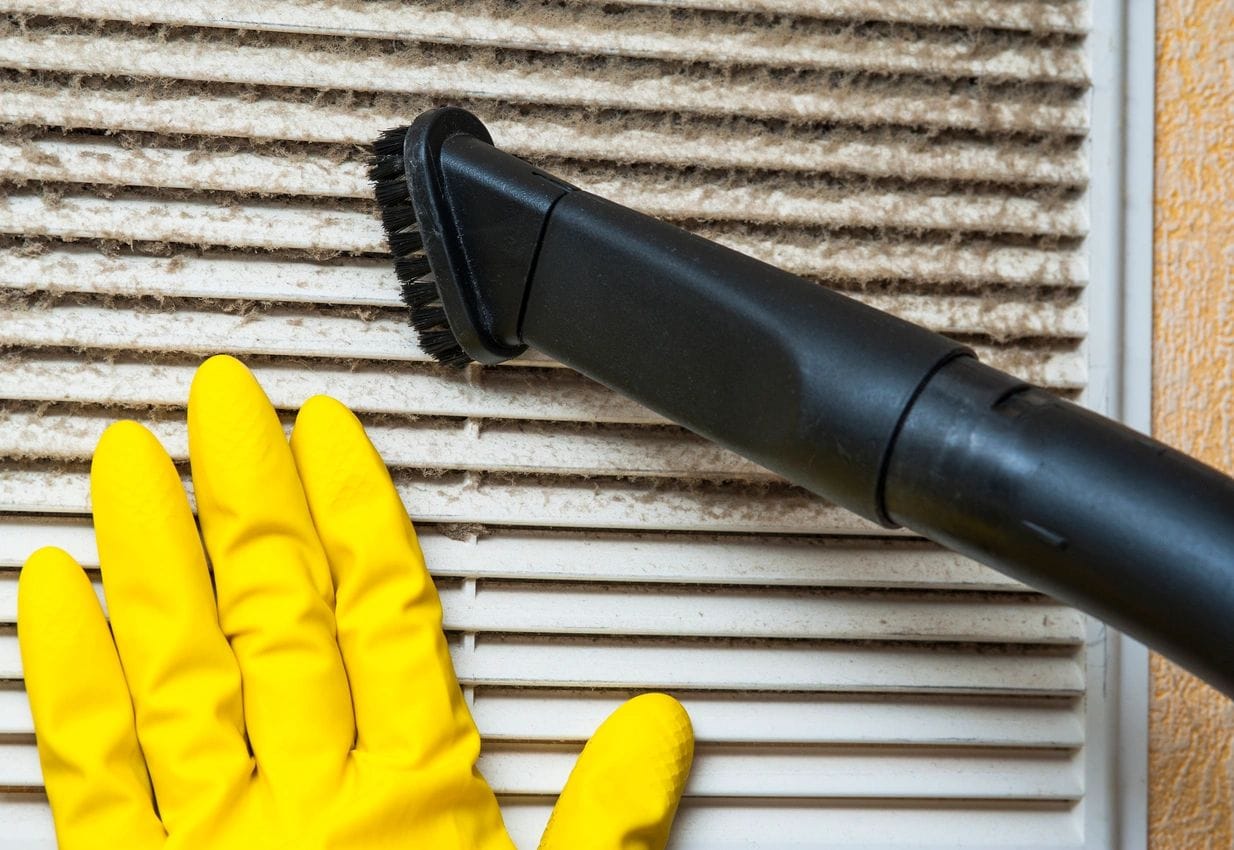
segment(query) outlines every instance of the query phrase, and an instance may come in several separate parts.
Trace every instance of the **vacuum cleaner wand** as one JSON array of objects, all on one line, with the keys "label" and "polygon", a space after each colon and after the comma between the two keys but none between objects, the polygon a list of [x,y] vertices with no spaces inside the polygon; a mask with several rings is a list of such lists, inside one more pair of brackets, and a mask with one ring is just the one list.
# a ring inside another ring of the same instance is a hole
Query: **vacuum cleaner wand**
[{"label": "vacuum cleaner wand", "polygon": [[447,364],[498,363],[533,347],[686,427],[881,525],[906,527],[1104,619],[1234,695],[1234,480],[1145,436],[981,363],[966,346],[670,225],[586,193],[496,149],[481,121],[463,110],[447,108],[424,113],[410,127],[389,131],[376,144],[371,172],[415,327],[425,349]]}]

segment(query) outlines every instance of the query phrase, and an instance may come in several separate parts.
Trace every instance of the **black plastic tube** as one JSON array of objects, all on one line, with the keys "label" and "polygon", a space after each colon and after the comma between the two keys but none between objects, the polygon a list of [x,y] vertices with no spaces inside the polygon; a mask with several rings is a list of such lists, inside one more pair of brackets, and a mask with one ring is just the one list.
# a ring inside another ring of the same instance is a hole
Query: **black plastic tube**
[{"label": "black plastic tube", "polygon": [[406,149],[428,151],[408,166],[408,180],[442,188],[414,198],[429,254],[454,333],[470,356],[491,364],[532,346],[648,407],[879,524],[905,526],[1104,619],[1234,695],[1234,480],[1164,445],[980,363],[966,346],[674,227],[588,194],[499,151],[469,129],[479,122],[458,110],[439,110],[416,121]]},{"label": "black plastic tube", "polygon": [[894,436],[911,399],[940,365],[970,352],[960,344],[719,245],[582,191],[561,198],[548,222],[530,287],[522,324],[523,338],[536,348],[647,405],[663,415],[875,521],[890,525],[879,495]]},{"label": "black plastic tube", "polygon": [[1230,695],[1234,695],[1234,479],[1152,439],[966,357],[944,367],[928,383],[910,409],[894,445],[883,500],[891,519],[1090,613],[1149,644]]}]

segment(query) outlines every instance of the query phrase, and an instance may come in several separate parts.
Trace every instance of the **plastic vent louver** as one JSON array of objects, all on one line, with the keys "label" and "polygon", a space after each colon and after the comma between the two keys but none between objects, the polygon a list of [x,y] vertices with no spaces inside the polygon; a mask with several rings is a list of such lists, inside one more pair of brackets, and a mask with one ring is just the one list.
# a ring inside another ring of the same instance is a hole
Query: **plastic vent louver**
[{"label": "plastic vent louver", "polygon": [[120,416],[146,421],[178,459],[186,456],[182,406],[195,362],[223,350],[247,360],[287,418],[307,395],[332,393],[358,411],[398,479],[440,584],[457,663],[487,742],[482,769],[502,795],[515,839],[530,849],[581,742],[607,710],[636,689],[665,688],[683,698],[695,719],[700,751],[674,848],[1083,846],[1089,673],[1085,618],[973,563],[834,509],[559,367],[536,360],[454,374],[426,360],[405,323],[364,175],[363,144],[431,104],[459,103],[482,115],[503,148],[547,162],[561,176],[971,343],[988,362],[1070,395],[1083,390],[1087,219],[1087,4],[1078,0],[647,0],[526,3],[313,0],[0,0],[0,647],[0,850],[54,846],[22,683],[14,626],[17,567],[33,547],[56,542],[97,567],[88,515],[88,459],[101,428]]}]

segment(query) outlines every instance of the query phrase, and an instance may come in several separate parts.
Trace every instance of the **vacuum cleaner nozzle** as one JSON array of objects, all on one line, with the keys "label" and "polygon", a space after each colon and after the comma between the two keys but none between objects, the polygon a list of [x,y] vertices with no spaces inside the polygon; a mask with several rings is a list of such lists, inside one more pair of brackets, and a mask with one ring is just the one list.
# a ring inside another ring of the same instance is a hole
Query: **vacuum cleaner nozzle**
[{"label": "vacuum cleaner nozzle", "polygon": [[386,132],[374,146],[371,174],[413,326],[426,353],[451,366],[507,361],[530,346],[877,524],[909,528],[1103,618],[1234,693],[1234,480],[1155,441],[979,362],[964,345],[660,221],[583,192],[494,147],[481,121],[463,110],[445,108],[423,114],[408,127]]},{"label": "vacuum cleaner nozzle", "polygon": [[386,131],[374,145],[370,173],[407,305],[411,312],[411,322],[425,351],[441,362],[459,368],[472,360],[491,365],[515,357],[527,348],[518,335],[518,327],[539,242],[555,202],[575,187],[534,169],[529,163],[495,149],[486,127],[468,111],[442,107],[422,114],[409,126]]}]

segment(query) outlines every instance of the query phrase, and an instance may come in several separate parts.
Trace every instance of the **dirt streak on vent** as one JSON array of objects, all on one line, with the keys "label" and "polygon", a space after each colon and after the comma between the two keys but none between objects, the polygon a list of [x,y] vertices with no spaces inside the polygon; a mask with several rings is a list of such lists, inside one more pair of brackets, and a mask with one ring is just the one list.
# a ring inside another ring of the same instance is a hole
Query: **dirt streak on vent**
[{"label": "dirt streak on vent", "polygon": [[[813,126],[732,116],[714,117],[649,111],[589,110],[550,105],[453,98],[449,102],[473,110],[487,122],[500,146],[524,156],[749,168],[1040,184],[1082,185],[1086,179],[1086,166],[1076,133],[1056,127],[1025,136],[983,127],[965,129],[909,128],[865,123],[858,127],[833,124]],[[322,91],[212,82],[190,82],[34,72],[19,75],[0,69],[7,97],[0,104],[0,118],[15,124],[41,124],[65,127],[366,145],[380,130],[406,122],[408,115],[442,103],[439,99],[352,91]]]},{"label": "dirt streak on vent", "polygon": [[[735,220],[785,224],[912,231],[1008,233],[1062,237],[1081,237],[1087,229],[1083,205],[1066,190],[1019,192],[1010,197],[1003,190],[916,181],[807,178],[717,171],[690,171],[620,167],[583,167],[567,162],[545,162],[543,167],[587,190],[659,217],[681,220]],[[190,149],[101,142],[91,135],[71,138],[0,138],[0,180],[224,192],[256,197],[297,196],[303,198],[369,199],[371,190],[362,158],[347,159],[348,150],[337,149],[316,153],[284,148],[260,153],[235,150],[236,144],[209,139]]]},{"label": "dirt streak on vent", "polygon": [[387,53],[354,43],[341,50],[297,37],[123,27],[84,27],[66,21],[47,27],[6,28],[0,20],[0,65],[53,71],[298,87],[417,93],[438,97],[467,97],[615,109],[655,108],[705,115],[731,114],[805,122],[842,122],[865,126],[882,123],[935,128],[985,128],[1001,131],[1038,132],[1061,129],[1077,134],[1087,130],[1087,111],[1081,96],[1087,85],[1040,83],[1000,84],[816,72],[787,72],[758,67],[714,71],[703,66],[601,57],[572,58],[426,45]]}]

